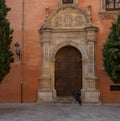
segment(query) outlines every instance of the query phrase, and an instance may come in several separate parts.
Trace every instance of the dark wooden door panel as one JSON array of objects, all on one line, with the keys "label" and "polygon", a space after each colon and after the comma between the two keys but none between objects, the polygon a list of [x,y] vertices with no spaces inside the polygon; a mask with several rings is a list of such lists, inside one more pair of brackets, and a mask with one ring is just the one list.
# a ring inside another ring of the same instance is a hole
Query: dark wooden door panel
[{"label": "dark wooden door panel", "polygon": [[79,51],[73,47],[68,46],[66,47],[65,47],[59,50],[56,55],[55,70],[55,86],[57,93],[58,96],[68,96],[72,95],[72,93],[76,90],[81,89],[82,85],[82,63],[81,61],[82,57]]}]

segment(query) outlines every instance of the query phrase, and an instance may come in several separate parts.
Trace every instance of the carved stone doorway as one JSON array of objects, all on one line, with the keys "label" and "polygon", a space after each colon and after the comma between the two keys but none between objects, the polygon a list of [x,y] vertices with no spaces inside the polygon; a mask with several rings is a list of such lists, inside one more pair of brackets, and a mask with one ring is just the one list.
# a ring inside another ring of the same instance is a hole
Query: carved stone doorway
[{"label": "carved stone doorway", "polygon": [[[82,90],[81,88],[82,103],[99,103],[99,91],[97,88],[97,78],[95,72],[95,50],[97,40],[96,33],[98,29],[97,27],[92,24],[90,7],[90,5],[86,11],[76,7],[72,6],[61,7],[51,12],[47,12],[49,11],[47,8],[46,13],[46,19],[44,24],[43,25],[40,29],[41,38],[42,56],[42,65],[41,69],[42,73],[40,77],[40,88],[38,92],[38,102],[53,102],[57,95],[56,92],[56,88],[55,83],[56,85],[55,78],[55,71],[56,66],[55,64],[57,52],[62,48],[70,46],[79,51],[76,51],[81,53],[82,60],[81,58],[82,68],[82,73],[81,71],[82,77]],[[78,68],[81,70],[81,67]]]},{"label": "carved stone doorway", "polygon": [[55,83],[56,95],[59,96],[72,96],[72,95],[75,91],[83,89],[82,88],[82,56],[80,52],[75,48],[70,46],[66,46],[66,47],[61,48],[57,53],[55,57]]}]

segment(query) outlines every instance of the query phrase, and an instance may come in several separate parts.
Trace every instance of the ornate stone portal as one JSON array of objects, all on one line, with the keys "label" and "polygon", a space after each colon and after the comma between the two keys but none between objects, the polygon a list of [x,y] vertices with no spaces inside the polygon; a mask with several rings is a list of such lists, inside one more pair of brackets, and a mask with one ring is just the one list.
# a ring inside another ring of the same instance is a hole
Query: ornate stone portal
[{"label": "ornate stone portal", "polygon": [[62,7],[49,13],[48,7],[46,10],[46,13],[47,11],[45,23],[43,25],[40,29],[41,38],[42,54],[42,74],[40,80],[40,88],[38,92],[38,102],[52,102],[56,98],[55,81],[55,56],[59,49],[66,46],[72,46],[78,49],[82,55],[82,91],[81,89],[82,101],[84,103],[99,103],[99,92],[96,88],[96,81],[97,79],[95,75],[95,45],[97,40],[96,35],[98,28],[92,25],[91,18],[91,6],[88,7],[87,10],[83,10],[79,8],[71,6],[67,6],[69,7]]}]

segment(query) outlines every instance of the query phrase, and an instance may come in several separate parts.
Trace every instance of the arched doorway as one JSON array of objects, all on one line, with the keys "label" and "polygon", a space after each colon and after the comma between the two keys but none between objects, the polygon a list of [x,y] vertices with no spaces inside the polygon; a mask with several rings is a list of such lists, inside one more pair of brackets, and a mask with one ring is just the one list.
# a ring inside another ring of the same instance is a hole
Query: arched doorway
[{"label": "arched doorway", "polygon": [[72,93],[77,90],[80,89],[82,89],[82,56],[80,52],[75,48],[71,46],[68,46],[61,48],[57,53],[55,57],[55,83],[56,95],[59,96],[72,96]]},{"label": "arched doorway", "polygon": [[97,34],[98,28],[92,24],[90,10],[88,11],[82,9],[75,6],[70,6],[66,4],[66,6],[64,7],[59,7],[58,9],[54,10],[48,14],[48,12],[46,9],[46,15],[47,15],[44,23],[42,27],[41,25],[40,32],[41,36],[42,58],[40,82],[40,88],[38,92],[38,102],[53,102],[56,98],[56,96],[70,96],[74,90],[79,89],[77,88],[82,88],[81,93],[82,102],[85,103],[99,103],[99,98],[100,94],[99,91],[96,86],[97,79],[95,73],[95,50],[97,38]]}]

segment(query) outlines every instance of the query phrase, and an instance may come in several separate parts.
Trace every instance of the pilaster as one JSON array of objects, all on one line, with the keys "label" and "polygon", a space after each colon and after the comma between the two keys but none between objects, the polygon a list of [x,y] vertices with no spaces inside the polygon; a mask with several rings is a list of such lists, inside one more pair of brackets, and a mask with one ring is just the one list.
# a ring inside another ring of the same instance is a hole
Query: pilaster
[{"label": "pilaster", "polygon": [[40,31],[42,35],[41,46],[42,44],[42,52],[43,50],[42,55],[42,72],[40,80],[40,88],[38,92],[38,102],[48,102],[52,101],[53,96],[53,92],[51,88],[51,84],[50,69],[50,47],[51,33],[52,29],[48,28],[44,29],[43,27]]},{"label": "pilaster", "polygon": [[97,79],[95,75],[95,44],[97,40],[96,35],[96,33],[98,29],[97,27],[90,26],[92,27],[87,27],[85,28],[86,32],[87,40],[88,45],[87,43],[88,58],[88,71],[86,79],[86,87],[82,89],[82,101],[85,103],[99,103],[99,95],[100,95],[98,90],[96,88],[96,81]]}]

